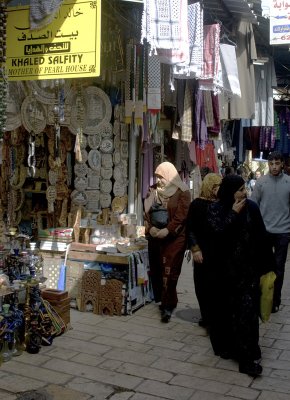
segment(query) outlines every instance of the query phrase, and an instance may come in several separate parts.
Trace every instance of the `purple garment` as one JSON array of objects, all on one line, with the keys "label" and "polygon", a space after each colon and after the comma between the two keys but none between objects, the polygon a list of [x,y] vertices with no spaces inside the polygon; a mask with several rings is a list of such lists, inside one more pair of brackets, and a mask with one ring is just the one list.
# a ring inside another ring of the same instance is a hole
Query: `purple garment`
[{"label": "purple garment", "polygon": [[196,141],[197,145],[202,149],[206,148],[205,147],[206,142],[208,138],[204,107],[203,100],[203,94],[201,90],[197,89],[195,95],[195,123]]},{"label": "purple garment", "polygon": [[209,130],[212,134],[216,134],[218,135],[221,129],[220,123],[219,106],[219,100],[217,95],[213,95],[215,94],[211,91],[212,106],[213,110],[214,124],[212,127],[208,128]]}]

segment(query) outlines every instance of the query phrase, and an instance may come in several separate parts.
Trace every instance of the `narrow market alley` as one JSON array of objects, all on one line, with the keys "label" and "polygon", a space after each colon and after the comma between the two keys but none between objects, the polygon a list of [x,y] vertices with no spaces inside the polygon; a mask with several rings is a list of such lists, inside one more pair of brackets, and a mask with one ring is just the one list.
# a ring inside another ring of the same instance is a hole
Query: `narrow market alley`
[{"label": "narrow market alley", "polygon": [[151,303],[136,311],[133,315],[108,317],[71,310],[71,329],[56,339],[50,347],[42,347],[40,353],[34,355],[25,353],[0,366],[0,400],[88,400],[160,400],[164,399],[181,400],[285,400],[290,398],[290,255],[289,253],[281,310],[276,314],[272,314],[269,322],[261,325],[260,333],[263,356],[263,375],[255,379],[238,372],[238,366],[234,361],[221,359],[213,354],[206,331],[197,324],[199,313],[193,287],[192,268],[189,264],[184,268],[179,283],[179,304],[169,324],[161,324],[158,307]]}]

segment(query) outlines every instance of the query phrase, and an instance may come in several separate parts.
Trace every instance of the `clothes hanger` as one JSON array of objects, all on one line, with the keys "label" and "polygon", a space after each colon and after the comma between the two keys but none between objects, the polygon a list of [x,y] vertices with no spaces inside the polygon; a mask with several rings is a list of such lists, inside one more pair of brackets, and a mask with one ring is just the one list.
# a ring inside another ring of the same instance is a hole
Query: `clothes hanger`
[{"label": "clothes hanger", "polygon": [[224,31],[220,38],[220,43],[224,43],[224,39],[225,40],[229,43],[228,44],[234,45],[233,46],[237,47],[237,45],[233,40],[232,41]]}]

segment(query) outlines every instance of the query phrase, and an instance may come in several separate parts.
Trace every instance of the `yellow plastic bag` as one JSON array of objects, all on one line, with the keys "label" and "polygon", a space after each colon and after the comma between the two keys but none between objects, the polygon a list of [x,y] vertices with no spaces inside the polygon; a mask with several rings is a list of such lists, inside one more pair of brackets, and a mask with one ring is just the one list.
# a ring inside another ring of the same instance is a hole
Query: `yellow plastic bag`
[{"label": "yellow plastic bag", "polygon": [[274,286],[274,282],[276,278],[276,274],[272,271],[269,272],[261,276],[260,281],[260,288],[261,292],[260,301],[260,317],[262,321],[263,322],[267,322],[269,319],[271,314],[273,302]]}]

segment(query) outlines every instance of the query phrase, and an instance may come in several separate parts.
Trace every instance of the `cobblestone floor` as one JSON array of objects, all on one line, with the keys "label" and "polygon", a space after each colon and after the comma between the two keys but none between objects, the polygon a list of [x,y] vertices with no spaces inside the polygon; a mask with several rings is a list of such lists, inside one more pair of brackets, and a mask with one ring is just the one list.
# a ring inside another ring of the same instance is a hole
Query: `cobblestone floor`
[{"label": "cobblestone floor", "polygon": [[0,366],[0,400],[106,400],[167,400],[290,400],[290,260],[288,260],[284,286],[281,310],[276,314],[272,314],[270,321],[260,326],[260,342],[263,354],[263,375],[255,379],[238,372],[238,366],[234,361],[221,359],[213,354],[206,331],[197,325],[199,313],[194,292],[191,266],[184,267],[179,283],[179,304],[169,324],[161,324],[158,306],[151,303],[128,316],[114,317],[100,316],[89,313],[71,312],[72,329],[54,340],[52,346],[42,348],[39,354],[33,355],[25,353]]}]

